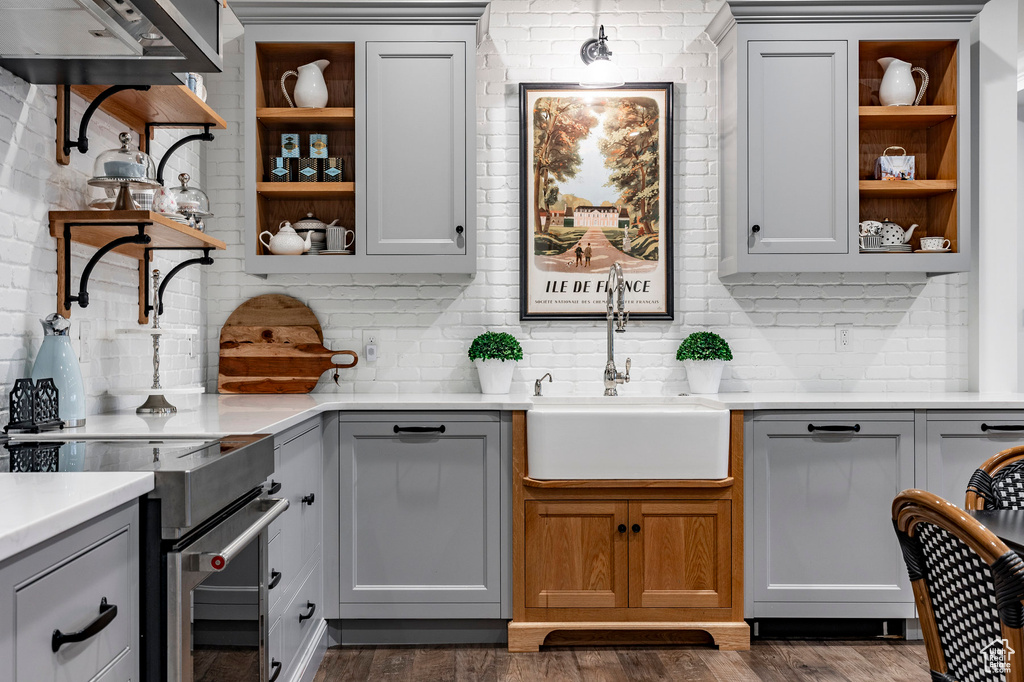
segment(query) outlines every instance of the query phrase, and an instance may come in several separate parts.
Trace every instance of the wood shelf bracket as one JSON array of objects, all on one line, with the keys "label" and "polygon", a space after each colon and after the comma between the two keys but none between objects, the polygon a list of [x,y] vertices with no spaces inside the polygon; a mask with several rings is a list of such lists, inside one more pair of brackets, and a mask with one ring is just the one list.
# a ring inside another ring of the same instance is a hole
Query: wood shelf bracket
[{"label": "wood shelf bracket", "polygon": [[68,285],[71,275],[71,260],[72,228],[81,225],[74,223],[65,223],[63,239],[59,241],[58,248],[62,250],[63,269],[63,277],[59,277],[64,282],[58,282],[58,291],[64,295],[58,302],[62,307],[62,312],[70,313],[72,303],[77,302],[82,309],[88,307],[89,303],[88,283],[93,270],[97,263],[111,251],[121,246],[130,244],[145,245],[150,243],[152,239],[146,232],[146,223],[137,224],[138,233],[115,239],[98,249],[92,256],[84,268],[80,282],[78,294],[72,295]]},{"label": "wood shelf bracket", "polygon": [[[212,247],[197,248],[175,247],[147,247],[145,251],[145,256],[140,261],[140,285],[142,289],[140,297],[140,324],[148,322],[149,313],[156,309],[159,315],[164,315],[163,298],[168,283],[179,273],[186,268],[193,265],[212,265],[214,261],[210,254],[213,249]],[[164,276],[156,293],[155,302],[150,303],[150,277],[149,264],[152,259],[152,253],[157,250],[164,251],[194,251],[199,250],[203,251],[203,256],[185,260],[177,264]]]},{"label": "wood shelf bracket", "polygon": [[175,122],[173,123],[146,123],[144,136],[145,144],[144,152],[149,150],[149,142],[152,138],[154,128],[161,127],[179,128],[188,127],[202,127],[204,132],[183,137],[170,146],[159,162],[157,170],[157,180],[163,187],[164,183],[164,171],[168,160],[179,148],[193,141],[212,142],[215,138],[211,132],[212,124],[206,123],[198,123],[194,124]]},{"label": "wood shelf bracket", "polygon": [[70,111],[71,97],[71,86],[66,84],[57,88],[62,100],[58,106],[59,119],[57,129],[60,137],[58,141],[60,150],[64,156],[58,158],[63,165],[68,165],[72,149],[76,149],[83,154],[88,153],[89,145],[87,134],[87,130],[93,116],[103,103],[110,97],[120,92],[128,90],[148,91],[152,87],[148,85],[132,85],[112,86],[104,91],[90,102],[83,115],[80,123],[78,137],[75,141],[71,139],[71,115]]}]

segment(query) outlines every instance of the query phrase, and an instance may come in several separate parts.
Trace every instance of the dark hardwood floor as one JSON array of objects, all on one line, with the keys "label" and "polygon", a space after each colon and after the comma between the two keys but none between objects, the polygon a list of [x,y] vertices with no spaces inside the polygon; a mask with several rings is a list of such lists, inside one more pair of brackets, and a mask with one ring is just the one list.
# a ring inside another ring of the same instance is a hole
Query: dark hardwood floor
[{"label": "dark hardwood floor", "polygon": [[313,682],[681,682],[828,681],[872,682],[929,681],[924,643],[889,639],[847,641],[827,640],[756,640],[748,652],[722,652],[706,646],[648,647],[552,647],[535,654],[509,654],[504,647],[478,646],[411,647],[350,647],[329,649]]}]

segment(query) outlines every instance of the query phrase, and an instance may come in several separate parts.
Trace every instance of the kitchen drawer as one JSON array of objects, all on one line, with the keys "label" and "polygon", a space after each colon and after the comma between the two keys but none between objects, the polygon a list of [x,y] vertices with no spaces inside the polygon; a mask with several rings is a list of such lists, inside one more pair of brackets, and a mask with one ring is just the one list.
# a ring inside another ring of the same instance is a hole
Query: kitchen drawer
[{"label": "kitchen drawer", "polygon": [[285,664],[284,657],[283,634],[282,618],[277,618],[273,623],[268,633],[267,644],[267,658],[269,662],[268,678],[268,682],[276,682],[283,679],[282,675]]},{"label": "kitchen drawer", "polygon": [[[128,529],[124,529],[109,539],[17,588],[15,596],[16,682],[42,682],[48,680],[74,682],[91,680],[118,656],[129,649],[133,599],[129,591],[137,586],[137,576],[130,574],[131,552]],[[105,598],[108,605],[117,606],[117,613],[109,623],[95,635],[81,642],[65,644],[54,654],[50,640],[56,628],[66,634],[82,630],[98,619],[101,601]]]},{"label": "kitchen drawer", "polygon": [[964,506],[967,485],[972,474],[988,459],[1003,450],[1024,444],[1024,413],[1017,411],[958,412],[950,411],[929,411],[927,417],[927,443],[924,462],[918,461],[916,487],[928,490],[959,506]]},{"label": "kitchen drawer", "polygon": [[[282,660],[286,661],[281,679],[290,679],[298,662],[300,653],[304,651],[322,619],[323,606],[322,599],[322,564],[318,559],[297,590],[290,604],[281,613],[283,643]],[[312,609],[312,617],[300,621],[299,616],[308,614]],[[314,609],[309,608],[308,604],[316,605]]]}]

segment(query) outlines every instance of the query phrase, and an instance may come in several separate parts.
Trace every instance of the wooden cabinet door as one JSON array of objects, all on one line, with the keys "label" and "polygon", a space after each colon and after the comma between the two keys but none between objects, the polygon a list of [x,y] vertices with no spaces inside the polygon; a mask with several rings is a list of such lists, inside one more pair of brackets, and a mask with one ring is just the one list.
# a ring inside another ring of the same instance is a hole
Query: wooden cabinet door
[{"label": "wooden cabinet door", "polygon": [[732,606],[732,586],[731,502],[727,500],[696,500],[674,501],[655,500],[651,501],[630,501],[629,506],[629,577],[629,607],[715,608]]},{"label": "wooden cabinet door", "polygon": [[752,41],[748,43],[748,173],[749,225],[740,226],[750,254],[827,254],[849,252],[849,171],[847,41]]},{"label": "wooden cabinet door", "polygon": [[466,44],[461,42],[370,42],[366,44],[367,181],[366,196],[367,254],[428,255],[465,255],[468,230],[474,227],[467,224],[467,88],[476,86],[466,82]]},{"label": "wooden cabinet door", "polygon": [[582,501],[527,501],[525,507],[525,601],[527,607],[583,608],[594,607],[626,607],[628,603],[628,528],[628,504],[624,501]]}]

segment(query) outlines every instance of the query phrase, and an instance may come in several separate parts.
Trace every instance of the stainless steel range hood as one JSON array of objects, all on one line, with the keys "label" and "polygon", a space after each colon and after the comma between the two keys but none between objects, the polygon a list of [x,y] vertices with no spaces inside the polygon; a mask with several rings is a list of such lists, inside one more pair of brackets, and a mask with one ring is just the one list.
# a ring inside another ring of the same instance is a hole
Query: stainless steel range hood
[{"label": "stainless steel range hood", "polygon": [[0,65],[30,82],[40,84],[174,84],[182,81],[173,74],[191,71],[204,73],[222,70],[221,0],[0,0]]}]

